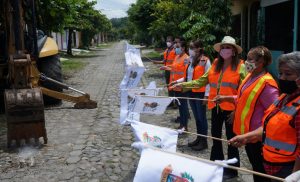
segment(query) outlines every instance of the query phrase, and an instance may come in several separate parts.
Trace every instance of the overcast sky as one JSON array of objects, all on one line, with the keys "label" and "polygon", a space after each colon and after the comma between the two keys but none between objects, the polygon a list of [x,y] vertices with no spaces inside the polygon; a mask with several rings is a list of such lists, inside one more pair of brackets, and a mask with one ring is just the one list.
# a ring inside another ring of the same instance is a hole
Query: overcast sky
[{"label": "overcast sky", "polygon": [[97,2],[96,9],[101,10],[102,13],[106,15],[109,19],[114,18],[118,18],[127,16],[127,11],[130,5],[131,4],[136,2],[136,0],[97,0]]}]

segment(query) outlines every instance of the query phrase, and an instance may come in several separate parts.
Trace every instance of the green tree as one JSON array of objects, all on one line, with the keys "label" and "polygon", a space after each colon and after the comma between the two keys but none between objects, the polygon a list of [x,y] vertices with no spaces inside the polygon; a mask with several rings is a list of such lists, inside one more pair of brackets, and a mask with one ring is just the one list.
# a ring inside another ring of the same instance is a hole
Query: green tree
[{"label": "green tree", "polygon": [[155,10],[158,0],[137,0],[137,2],[136,3],[131,5],[131,6],[127,12],[129,17],[129,19],[132,23],[133,26],[134,24],[135,32],[132,38],[137,42],[142,42],[148,44],[150,44],[152,39],[148,29],[150,25],[156,18],[152,16]]},{"label": "green tree", "polygon": [[88,47],[90,42],[94,35],[102,31],[110,32],[111,28],[111,24],[107,17],[99,11],[94,9],[94,5],[98,2],[95,1],[83,0],[41,0],[37,1],[38,6],[39,22],[38,28],[39,27],[49,35],[51,31],[52,32],[61,32],[65,29],[68,29],[68,48],[67,50],[68,54],[72,54],[72,42],[73,34],[75,30],[82,32],[82,37],[83,47]]},{"label": "green tree", "polygon": [[161,43],[165,41],[164,38],[169,35],[176,36],[182,36],[184,32],[181,27],[178,26],[182,21],[186,19],[190,10],[188,6],[181,1],[175,0],[161,0],[160,2],[156,4],[155,13],[154,11],[153,16],[157,19],[151,23],[149,28],[147,29],[149,30],[151,35],[155,38],[156,42],[157,45],[161,45]]},{"label": "green tree", "polygon": [[116,39],[132,39],[133,36],[132,35],[129,23],[128,17],[125,17],[121,18],[112,18],[111,20],[112,26],[114,30],[114,32]]},{"label": "green tree", "polygon": [[[162,41],[168,35],[179,36],[183,36],[188,40],[200,39],[205,43],[207,52],[212,55],[213,51],[212,46],[215,42],[221,40],[223,36],[229,33],[231,24],[231,12],[230,8],[232,4],[231,0],[223,0],[219,1],[209,0],[161,0],[157,1],[149,0],[138,0],[136,4],[132,5],[128,12],[130,21],[134,23],[135,27],[135,34],[145,36],[152,37],[157,41]],[[150,10],[146,11],[141,7],[146,7],[151,6]]]},{"label": "green tree", "polygon": [[39,15],[38,22],[38,27],[40,28],[49,35],[52,32],[61,32],[65,27],[67,25],[72,22],[73,18],[74,10],[72,5],[75,4],[77,0],[38,0],[36,1],[37,5],[37,14]]}]

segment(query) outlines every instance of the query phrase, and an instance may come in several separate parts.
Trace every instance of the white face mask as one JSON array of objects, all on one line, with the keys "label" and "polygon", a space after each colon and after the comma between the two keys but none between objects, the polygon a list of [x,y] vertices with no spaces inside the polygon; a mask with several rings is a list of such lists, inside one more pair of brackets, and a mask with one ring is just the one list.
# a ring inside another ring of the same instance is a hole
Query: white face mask
[{"label": "white face mask", "polygon": [[256,67],[255,62],[253,62],[245,61],[245,64],[247,72],[251,72],[256,69]]},{"label": "white face mask", "polygon": [[168,42],[166,43],[168,48],[172,46],[172,43],[170,42]]},{"label": "white face mask", "polygon": [[189,49],[189,56],[194,57],[195,55],[195,51],[191,49]]}]

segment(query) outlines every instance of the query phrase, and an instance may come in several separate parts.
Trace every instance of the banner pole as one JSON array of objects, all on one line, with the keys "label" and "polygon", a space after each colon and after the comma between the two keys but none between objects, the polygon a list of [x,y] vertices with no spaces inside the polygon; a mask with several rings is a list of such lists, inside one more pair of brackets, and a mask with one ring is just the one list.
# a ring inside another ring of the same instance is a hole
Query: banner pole
[{"label": "banner pole", "polygon": [[140,97],[144,97],[159,98],[175,98],[180,99],[193,100],[208,101],[214,102],[212,101],[214,100],[208,99],[202,99],[196,98],[182,97],[175,97],[161,96],[155,96],[143,95]]}]

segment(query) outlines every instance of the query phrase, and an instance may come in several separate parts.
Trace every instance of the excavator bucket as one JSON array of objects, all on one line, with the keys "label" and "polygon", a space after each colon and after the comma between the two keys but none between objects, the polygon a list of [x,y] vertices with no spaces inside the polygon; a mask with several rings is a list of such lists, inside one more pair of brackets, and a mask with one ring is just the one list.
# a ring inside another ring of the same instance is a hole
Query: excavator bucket
[{"label": "excavator bucket", "polygon": [[92,100],[87,100],[85,101],[76,103],[74,106],[76,109],[92,109],[97,108],[97,102]]},{"label": "excavator bucket", "polygon": [[31,89],[13,89],[5,90],[4,98],[5,100],[5,112],[7,120],[7,144],[9,148],[12,141],[15,140],[17,145],[20,145],[20,141],[23,139],[28,142],[31,138],[34,138],[36,142],[40,137],[44,137],[44,143],[47,144],[47,138],[45,125],[44,108],[42,93],[39,88],[35,88]]}]

